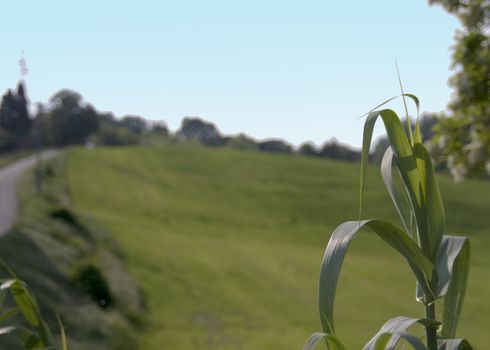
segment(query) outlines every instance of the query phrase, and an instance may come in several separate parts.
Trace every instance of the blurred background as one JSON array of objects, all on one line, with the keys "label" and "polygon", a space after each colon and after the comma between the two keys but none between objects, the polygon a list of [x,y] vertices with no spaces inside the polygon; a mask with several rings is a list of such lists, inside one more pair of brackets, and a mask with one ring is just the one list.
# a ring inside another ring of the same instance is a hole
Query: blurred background
[{"label": "blurred background", "polygon": [[[448,234],[469,235],[473,247],[470,279],[459,332],[479,349],[487,343],[490,286],[485,277],[490,266],[488,229],[490,158],[490,95],[489,2],[480,0],[307,2],[242,2],[207,1],[117,3],[113,1],[72,4],[58,1],[4,3],[0,25],[2,90],[0,110],[0,259],[30,286],[58,340],[56,313],[62,317],[71,349],[300,349],[308,335],[321,328],[317,308],[317,279],[324,248],[332,231],[345,220],[357,220],[363,114],[401,92],[397,65],[404,91],[419,96],[420,110],[409,100],[407,112],[400,97],[387,103],[403,117],[405,127],[419,122],[423,141],[434,160],[445,206]],[[370,234],[358,238],[346,260],[337,298],[337,329],[347,345],[360,349],[388,318],[401,314],[417,317],[423,309],[414,299],[414,284],[402,262]],[[364,216],[390,220],[401,225],[379,176],[379,163],[389,143],[380,124],[371,147]],[[0,349],[21,349],[12,336],[0,336]]]}]

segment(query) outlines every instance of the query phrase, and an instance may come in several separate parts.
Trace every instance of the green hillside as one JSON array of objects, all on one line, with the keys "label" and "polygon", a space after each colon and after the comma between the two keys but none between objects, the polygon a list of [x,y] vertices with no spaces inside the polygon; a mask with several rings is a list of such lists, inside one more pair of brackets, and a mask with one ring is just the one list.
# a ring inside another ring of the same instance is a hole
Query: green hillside
[{"label": "green hillside", "polygon": [[[317,307],[317,279],[324,248],[333,229],[343,221],[357,219],[359,165],[311,158],[179,145],[157,148],[107,148],[71,151],[67,157],[67,172],[69,191],[76,209],[109,231],[121,247],[129,271],[142,288],[147,304],[146,326],[138,338],[141,349],[300,349],[309,334],[320,329]],[[337,328],[341,337],[354,349],[359,349],[377,330],[386,319],[400,314],[414,316],[423,315],[423,307],[414,301],[414,285],[405,263],[377,238],[366,231],[354,244],[344,266],[337,301]],[[488,279],[490,239],[488,225],[490,187],[488,183],[471,181],[455,185],[448,177],[442,176],[440,180],[446,207],[448,233],[469,235],[473,246],[469,288],[459,333],[481,350],[488,341],[490,283]],[[378,176],[378,169],[369,169],[364,216],[398,220]],[[390,286],[390,293],[380,293],[381,287]],[[387,307],[382,310],[373,306],[381,303]]]}]

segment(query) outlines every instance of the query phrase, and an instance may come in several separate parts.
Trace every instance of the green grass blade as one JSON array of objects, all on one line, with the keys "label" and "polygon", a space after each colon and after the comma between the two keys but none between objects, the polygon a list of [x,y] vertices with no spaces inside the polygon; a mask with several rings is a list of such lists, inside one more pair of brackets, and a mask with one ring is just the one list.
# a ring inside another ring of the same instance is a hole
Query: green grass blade
[{"label": "green grass blade", "polygon": [[388,103],[397,98],[401,96],[407,97],[413,100],[416,106],[417,110],[417,117],[419,113],[419,104],[420,106],[419,100],[415,95],[408,93],[403,93],[405,94],[395,96],[388,99],[378,105],[362,115],[357,119],[363,118],[363,117],[368,115],[372,112],[383,106]]},{"label": "green grass blade", "polygon": [[456,253],[456,256],[453,261],[451,272],[451,279],[444,298],[442,320],[442,328],[441,333],[444,338],[454,338],[455,336],[458,323],[461,312],[466,290],[469,271],[470,251],[470,246],[468,238],[450,237],[443,241],[448,243],[446,248],[448,260],[453,258],[451,253]]},{"label": "green grass blade", "polygon": [[10,334],[14,331],[16,327],[12,326],[8,326],[0,328],[0,336]]},{"label": "green grass blade", "polygon": [[42,317],[36,301],[33,295],[29,291],[25,283],[17,278],[13,278],[4,281],[0,286],[0,290],[10,290],[14,301],[29,324],[36,328],[40,338],[45,346],[46,346],[52,343],[52,336],[48,326],[46,324]]},{"label": "green grass blade", "polygon": [[437,255],[436,264],[436,268],[438,273],[439,279],[437,291],[437,297],[444,297],[448,291],[451,280],[455,262],[465,245],[466,244],[470,244],[467,237],[450,236],[444,235]]},{"label": "green grass blade", "polygon": [[0,259],[0,266],[2,266],[13,278],[18,279],[18,277],[15,273],[3,260],[4,259]]},{"label": "green grass blade", "polygon": [[346,346],[336,337],[330,334],[317,332],[311,335],[307,340],[302,350],[309,350],[314,349],[317,344],[323,340],[325,340],[325,343],[328,350],[347,350]]},{"label": "green grass blade", "polygon": [[434,271],[434,266],[430,260],[426,257],[422,251],[410,238],[407,234],[390,223],[379,220],[369,220],[365,221],[349,221],[344,223],[337,228],[332,235],[326,248],[320,271],[319,294],[319,309],[323,329],[326,333],[335,334],[333,312],[336,289],[341,267],[348,248],[352,240],[364,225],[369,228],[404,257],[405,257],[417,280],[424,288],[424,292],[430,293],[428,286],[427,281],[431,279]]},{"label": "green grass blade", "polygon": [[11,317],[12,317],[20,313],[20,309],[17,307],[13,307],[15,308],[10,308],[10,309],[4,312],[0,315],[0,322],[3,322]]},{"label": "green grass blade", "polygon": [[44,349],[46,346],[37,335],[30,330],[24,327],[16,326],[11,326],[7,327],[0,328],[0,336],[9,334],[14,336],[22,345],[26,350],[40,349]]},{"label": "green grass blade", "polygon": [[68,350],[67,341],[64,326],[61,319],[59,315],[56,315],[60,330],[61,340],[62,350]]},{"label": "green grass blade", "polygon": [[439,350],[473,350],[473,348],[467,340],[463,339],[448,339],[442,341],[439,346]]},{"label": "green grass blade", "polygon": [[[419,318],[419,319],[402,316],[399,316],[387,321],[378,332],[366,345],[362,350],[394,349],[399,340],[403,338],[410,342],[403,334],[408,330],[408,328],[417,323],[425,326],[430,325],[434,327],[438,327],[440,323],[431,320]],[[416,341],[415,344],[419,344]]]},{"label": "green grass blade", "polygon": [[420,193],[420,179],[416,161],[411,147],[399,118],[393,110],[386,109],[381,111],[376,111],[369,114],[365,122],[363,136],[363,142],[361,160],[360,189],[360,214],[361,212],[365,183],[368,158],[372,135],[377,118],[381,116],[385,126],[392,150],[396,158],[397,163],[403,182],[407,188],[412,208],[416,216],[420,216],[420,209],[422,205],[422,199]]},{"label": "green grass blade", "polygon": [[409,98],[415,103],[416,107],[417,115],[417,119],[418,119],[420,108],[420,102],[417,96],[413,94],[407,93],[405,93],[402,95]]},{"label": "green grass blade", "polygon": [[383,156],[381,163],[381,173],[383,181],[393,203],[398,213],[406,231],[410,236],[412,233],[410,226],[410,218],[411,214],[409,210],[407,214],[400,196],[400,195],[395,186],[393,178],[392,166],[393,154],[391,147],[388,147]]},{"label": "green grass blade", "polygon": [[393,97],[392,97],[386,100],[370,110],[366,113],[359,117],[359,119],[370,114],[371,113],[375,111],[379,108],[395,99],[399,97],[398,95]]},{"label": "green grass blade", "polygon": [[405,332],[394,332],[392,333],[384,333],[380,335],[380,336],[372,348],[368,348],[371,350],[394,350],[395,348],[389,345],[385,345],[395,337],[399,338],[406,340],[408,344],[410,344],[413,349],[418,350],[428,350],[428,348],[415,336],[409,333]]},{"label": "green grass blade", "polygon": [[17,279],[9,279],[0,285],[0,289],[4,290],[9,289],[13,297],[15,302],[28,322],[35,327],[40,327],[39,309],[33,297],[29,292],[25,286],[23,282]]},{"label": "green grass blade", "polygon": [[419,168],[421,175],[425,199],[425,213],[424,213],[427,226],[427,233],[428,243],[431,253],[431,258],[434,262],[443,235],[445,232],[445,212],[435,172],[430,155],[422,144],[418,143],[414,145],[414,153],[419,164]]},{"label": "green grass blade", "polygon": [[[6,291],[0,289],[0,308],[2,308],[6,298]],[[0,281],[0,286],[2,282],[3,284],[3,280],[1,283]]]},{"label": "green grass blade", "polygon": [[405,96],[404,92],[401,78],[398,65],[396,61],[395,62],[398,80],[400,88],[404,106],[405,112],[406,114],[407,128],[409,132],[409,136],[410,144],[414,145],[414,142],[411,125],[410,123],[408,109],[406,102]]},{"label": "green grass blade", "polygon": [[315,332],[317,333],[313,333],[307,340],[303,348],[303,350],[310,350],[314,348],[317,344],[327,336],[329,335],[325,333]]},{"label": "green grass blade", "polygon": [[420,128],[420,124],[418,119],[417,117],[416,126],[415,124],[414,139],[414,144],[420,143],[421,145],[422,141],[422,137]]},{"label": "green grass blade", "polygon": [[361,156],[360,186],[359,201],[359,221],[362,217],[362,207],[366,178],[367,166],[369,157],[370,147],[372,139],[372,135],[374,130],[374,126],[377,118],[380,112],[376,111],[374,112],[370,112],[366,120],[364,125],[363,138],[363,142]]}]

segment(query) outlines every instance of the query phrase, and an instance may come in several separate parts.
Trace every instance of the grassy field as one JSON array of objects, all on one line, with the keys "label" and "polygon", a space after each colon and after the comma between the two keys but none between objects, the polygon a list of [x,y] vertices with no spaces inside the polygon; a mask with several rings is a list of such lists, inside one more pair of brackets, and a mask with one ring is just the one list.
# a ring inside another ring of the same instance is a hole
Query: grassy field
[{"label": "grassy field", "polygon": [[[111,232],[123,251],[128,269],[140,285],[146,298],[148,312],[145,330],[138,335],[140,349],[300,349],[309,334],[320,329],[317,307],[317,279],[324,248],[333,229],[343,221],[357,219],[359,164],[290,156],[175,145],[158,148],[104,148],[93,150],[73,150],[67,157],[68,184],[75,207]],[[344,265],[336,307],[338,333],[352,349],[359,349],[377,330],[385,320],[397,315],[423,316],[423,308],[414,301],[414,283],[405,262],[373,235],[367,232],[355,241]],[[489,233],[490,183],[470,181],[457,185],[444,175],[440,180],[447,213],[448,233],[470,235],[473,247],[470,283],[459,334],[469,339],[481,350],[489,342],[490,283],[488,279],[490,239]],[[378,175],[378,169],[369,169],[364,216],[397,220]],[[379,293],[388,286],[391,292]],[[376,304],[387,305],[381,310]]]},{"label": "grassy field", "polygon": [[[21,205],[21,213],[16,223],[8,233],[0,237],[0,260],[8,265],[21,278],[26,281],[38,300],[45,318],[59,340],[59,329],[55,314],[60,315],[69,333],[70,350],[84,350],[129,349],[134,342],[131,330],[137,327],[139,312],[142,308],[142,299],[136,284],[124,268],[124,264],[113,240],[102,230],[74,210],[67,192],[64,173],[65,167],[63,152],[52,160],[43,162],[43,182],[42,191],[37,190],[33,168],[19,179],[18,189]],[[101,279],[110,286],[112,303],[103,309],[99,301],[108,296],[87,287],[101,286]],[[14,350],[25,349],[12,337],[1,335],[0,340],[0,350]],[[0,264],[0,278],[7,278],[11,274]],[[2,298],[3,311],[13,306],[9,297],[4,303]],[[19,323],[22,319],[18,318],[2,323],[2,326]]]}]

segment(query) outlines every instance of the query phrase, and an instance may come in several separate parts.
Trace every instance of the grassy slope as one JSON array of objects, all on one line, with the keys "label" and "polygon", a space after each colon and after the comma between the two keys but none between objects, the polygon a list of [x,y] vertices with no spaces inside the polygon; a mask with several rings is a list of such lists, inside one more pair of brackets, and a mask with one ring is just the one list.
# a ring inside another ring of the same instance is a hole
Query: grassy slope
[{"label": "grassy slope", "polygon": [[[99,228],[73,210],[66,189],[63,172],[65,168],[64,156],[60,155],[44,164],[43,192],[37,192],[32,168],[19,180],[18,191],[21,201],[21,213],[15,225],[10,232],[0,238],[0,258],[22,279],[26,281],[38,300],[44,315],[55,334],[59,333],[55,313],[59,314],[68,330],[70,350],[84,350],[127,349],[132,340],[130,329],[134,329],[140,307],[141,300],[137,287],[124,268],[124,263],[113,241]],[[116,306],[103,309],[85,293],[74,285],[77,280],[74,275],[76,269],[90,262],[94,266],[100,266],[100,272],[107,279]],[[0,350],[14,350],[23,348],[14,338],[0,336]],[[8,277],[9,273],[0,266],[0,278]],[[4,326],[12,322],[17,325],[19,320],[9,320]]]},{"label": "grassy slope", "polygon": [[[143,148],[76,150],[69,155],[67,170],[72,197],[76,206],[86,214],[90,214],[112,232],[127,255],[128,268],[144,290],[149,308],[148,329],[140,338],[141,349],[299,349],[308,335],[320,328],[316,307],[318,270],[325,245],[332,230],[343,221],[357,218],[358,188],[358,164],[270,154],[180,146],[168,146],[160,149]],[[372,335],[386,319],[401,314],[412,316],[422,315],[422,307],[414,302],[414,285],[403,260],[395,255],[375,237],[368,233],[355,241],[345,263],[337,301],[337,329],[347,344],[356,350]],[[447,210],[449,233],[470,234],[473,245],[473,261],[468,299],[464,310],[460,332],[481,349],[489,338],[485,331],[488,327],[490,285],[486,276],[490,267],[488,221],[490,186],[486,183],[471,182],[455,185],[446,176],[440,179]],[[397,220],[376,171],[373,167],[368,174],[365,216]]]}]

